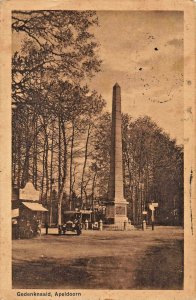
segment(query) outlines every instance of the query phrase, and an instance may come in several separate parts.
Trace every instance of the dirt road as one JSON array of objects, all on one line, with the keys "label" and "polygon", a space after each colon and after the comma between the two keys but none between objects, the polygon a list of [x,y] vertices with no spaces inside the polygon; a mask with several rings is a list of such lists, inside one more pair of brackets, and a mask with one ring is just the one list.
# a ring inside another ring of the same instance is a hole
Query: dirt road
[{"label": "dirt road", "polygon": [[13,288],[43,288],[69,289],[73,288],[90,289],[183,289],[183,229],[175,227],[156,227],[155,232],[149,229],[145,232],[141,231],[130,231],[126,232],[116,231],[83,231],[81,236],[72,235],[58,236],[54,234],[42,235],[41,237],[29,240],[13,240]]}]

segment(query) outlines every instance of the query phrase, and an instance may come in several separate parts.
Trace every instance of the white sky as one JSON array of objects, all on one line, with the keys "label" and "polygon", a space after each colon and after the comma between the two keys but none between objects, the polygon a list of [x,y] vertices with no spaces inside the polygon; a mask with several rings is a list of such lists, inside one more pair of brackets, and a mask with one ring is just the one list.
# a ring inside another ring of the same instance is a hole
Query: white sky
[{"label": "white sky", "polygon": [[102,66],[102,71],[92,79],[91,86],[97,90],[107,102],[107,109],[111,111],[112,97],[112,87],[116,82],[120,83],[122,96],[122,112],[131,114],[134,118],[144,115],[148,115],[173,138],[176,138],[178,144],[183,143],[183,13],[179,12],[159,12],[151,11],[147,12],[121,11],[97,11],[100,25],[94,32],[97,39],[100,43],[100,56],[103,61]]}]

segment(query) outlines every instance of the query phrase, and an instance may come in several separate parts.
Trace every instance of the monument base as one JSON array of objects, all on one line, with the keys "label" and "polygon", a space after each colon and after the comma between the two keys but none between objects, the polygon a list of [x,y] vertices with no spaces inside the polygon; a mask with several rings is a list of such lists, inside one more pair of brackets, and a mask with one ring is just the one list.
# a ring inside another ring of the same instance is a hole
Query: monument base
[{"label": "monument base", "polygon": [[132,224],[128,223],[125,227],[125,223],[119,223],[115,224],[104,224],[103,226],[103,230],[112,231],[130,231],[135,230],[135,228]]},{"label": "monument base", "polygon": [[107,224],[115,224],[115,225],[119,224],[120,226],[124,224],[126,222],[128,222],[127,213],[127,207],[128,201],[127,203],[124,199],[120,202],[109,202],[106,206],[106,220]]}]

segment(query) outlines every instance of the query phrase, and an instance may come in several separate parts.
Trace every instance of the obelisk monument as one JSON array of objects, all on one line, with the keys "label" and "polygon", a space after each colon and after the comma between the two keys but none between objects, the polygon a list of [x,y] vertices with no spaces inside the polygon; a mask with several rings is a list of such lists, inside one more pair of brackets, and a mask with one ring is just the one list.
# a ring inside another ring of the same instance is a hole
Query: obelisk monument
[{"label": "obelisk monument", "polygon": [[121,89],[117,82],[113,88],[112,116],[112,120],[111,143],[110,168],[110,174],[108,194],[108,199],[106,207],[106,218],[109,223],[115,224],[120,223],[124,223],[127,219],[127,202],[124,198],[123,179],[123,175],[122,152],[122,131],[121,102]]}]

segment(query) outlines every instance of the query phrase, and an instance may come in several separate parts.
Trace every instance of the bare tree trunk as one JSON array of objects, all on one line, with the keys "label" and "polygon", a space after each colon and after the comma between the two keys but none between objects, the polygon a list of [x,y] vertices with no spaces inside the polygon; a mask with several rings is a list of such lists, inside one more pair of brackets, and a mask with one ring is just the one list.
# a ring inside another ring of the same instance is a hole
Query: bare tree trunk
[{"label": "bare tree trunk", "polygon": [[38,139],[36,134],[37,130],[37,118],[36,116],[34,127],[34,135],[35,137],[33,145],[33,183],[35,188],[37,189],[37,175],[38,171],[37,158],[38,144],[37,146],[38,142]]},{"label": "bare tree trunk", "polygon": [[147,204],[148,201],[149,203],[149,198],[148,200],[149,196],[149,164],[148,155],[147,158],[146,165],[147,163],[146,169],[147,173],[146,171],[147,175],[146,173],[146,178],[145,193],[145,207]]},{"label": "bare tree trunk", "polygon": [[30,150],[31,146],[30,145],[30,141],[29,137],[30,133],[30,125],[29,110],[27,113],[27,122],[25,134],[25,139],[26,143],[25,148],[25,159],[23,167],[22,181],[21,185],[23,186],[28,182],[29,178],[29,166]]},{"label": "bare tree trunk", "polygon": [[61,148],[61,128],[60,121],[61,123],[60,117],[59,115],[58,126],[58,194],[60,197],[61,181],[61,177],[62,179],[61,172],[61,158],[62,154],[61,151],[62,153]]},{"label": "bare tree trunk", "polygon": [[66,180],[67,172],[67,143],[65,129],[65,125],[63,121],[61,121],[61,125],[63,141],[64,150],[63,153],[63,166],[62,179],[62,183],[59,191],[59,195],[58,212],[58,226],[62,225],[62,203],[64,192]]},{"label": "bare tree trunk", "polygon": [[[76,179],[75,174],[76,170],[76,166],[74,166],[74,171],[73,169],[72,178],[73,176],[71,191],[72,189],[72,196],[73,198],[74,187]],[[76,203],[75,202],[72,202],[73,208],[74,210],[76,207]],[[73,201],[73,199],[71,200]]]},{"label": "bare tree trunk", "polygon": [[46,137],[45,135],[44,140],[43,152],[42,159],[42,173],[41,188],[41,200],[43,200],[44,189],[45,173],[45,159],[46,143]]},{"label": "bare tree trunk", "polygon": [[16,181],[16,177],[17,161],[17,135],[12,135],[12,182],[14,185]]},{"label": "bare tree trunk", "polygon": [[74,122],[72,126],[72,131],[71,146],[70,161],[70,181],[69,194],[69,198],[70,210],[71,210],[73,205],[72,202],[72,198],[73,192],[72,188],[73,174],[72,175],[73,171],[72,172],[73,168],[73,155],[74,145],[75,131],[75,127]]},{"label": "bare tree trunk", "polygon": [[20,183],[21,185],[21,177],[20,179],[21,175],[21,145],[22,147],[20,137],[18,133],[18,149],[17,154],[18,164],[18,168],[17,181],[17,185],[19,189],[21,187]]},{"label": "bare tree trunk", "polygon": [[93,177],[92,188],[92,210],[94,210],[94,198],[95,190],[96,182],[97,172],[96,170]]},{"label": "bare tree trunk", "polygon": [[53,206],[52,200],[53,194],[53,163],[54,147],[54,122],[53,122],[52,126],[52,130],[51,147],[51,153],[50,170],[50,197],[49,214],[49,224],[51,227],[52,222]]},{"label": "bare tree trunk", "polygon": [[60,122],[61,122],[60,116],[59,115],[58,122],[58,226],[62,225],[61,224],[61,201],[62,203],[61,194],[61,154],[62,156],[61,151],[61,126]]},{"label": "bare tree trunk", "polygon": [[84,179],[86,167],[88,156],[88,147],[90,135],[91,124],[89,124],[88,128],[86,141],[85,148],[84,161],[82,173],[81,186],[81,192],[80,190],[81,198],[81,204],[83,208],[83,200],[84,184]]},{"label": "bare tree trunk", "polygon": [[[26,150],[24,162],[22,170],[21,183],[19,186],[24,186],[24,184],[28,181],[29,173],[29,164],[30,150],[33,144],[39,133],[43,128],[43,125],[40,126],[37,130],[33,138],[29,139],[29,124],[27,124],[27,130],[25,135],[26,143],[25,150]],[[20,162],[22,160],[21,158]],[[22,148],[22,143],[21,146]]]},{"label": "bare tree trunk", "polygon": [[26,149],[25,153],[25,157],[23,167],[21,182],[21,186],[24,187],[25,183],[27,183],[29,178],[29,157],[30,147],[28,142],[28,138],[27,137],[26,144],[25,149]]},{"label": "bare tree trunk", "polygon": [[49,183],[48,168],[48,153],[49,147],[48,134],[46,134],[46,140],[45,155],[45,167],[46,183],[46,205],[48,200],[48,198],[47,200],[49,189]]},{"label": "bare tree trunk", "polygon": [[[42,170],[42,174],[41,191],[41,199],[43,196],[45,190],[46,204],[47,202],[47,196],[49,187],[48,170],[48,150],[49,146],[48,141],[47,122],[46,124],[44,119],[44,146],[43,153],[42,166],[43,166]],[[45,188],[44,186],[44,181],[46,184]]]}]

